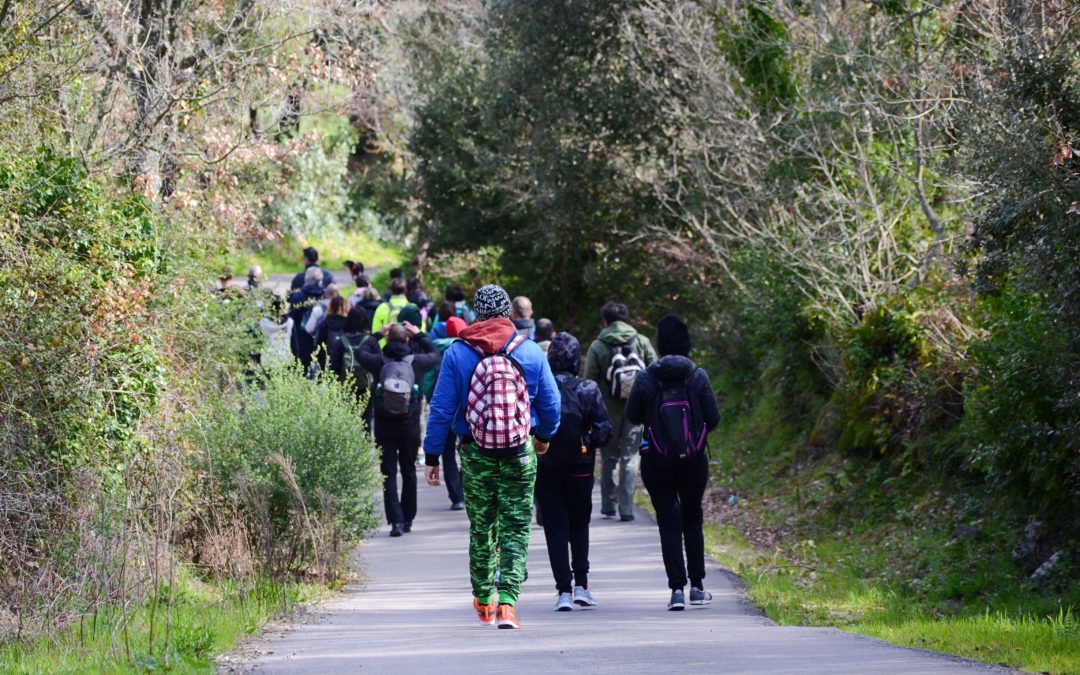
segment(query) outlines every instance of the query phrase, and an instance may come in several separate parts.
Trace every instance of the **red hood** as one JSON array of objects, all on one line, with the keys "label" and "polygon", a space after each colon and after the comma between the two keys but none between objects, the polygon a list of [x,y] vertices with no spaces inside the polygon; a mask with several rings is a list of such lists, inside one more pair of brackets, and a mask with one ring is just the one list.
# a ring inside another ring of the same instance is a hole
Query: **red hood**
[{"label": "red hood", "polygon": [[492,354],[500,350],[516,332],[515,326],[508,318],[495,318],[473,324],[459,331],[458,337],[468,342],[488,354]]}]

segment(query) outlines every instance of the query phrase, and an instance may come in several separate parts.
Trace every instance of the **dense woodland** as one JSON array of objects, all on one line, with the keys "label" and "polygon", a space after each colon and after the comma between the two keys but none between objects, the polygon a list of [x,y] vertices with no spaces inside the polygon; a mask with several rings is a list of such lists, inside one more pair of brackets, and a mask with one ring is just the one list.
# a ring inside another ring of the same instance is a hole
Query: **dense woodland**
[{"label": "dense woodland", "polygon": [[[886,526],[971,531],[963,557],[929,564],[912,575],[934,579],[988,560],[1008,561],[981,584],[929,582],[911,592],[950,603],[941,613],[984,610],[991,586],[1017,588],[1013,610],[1049,611],[1080,601],[1080,32],[1080,6],[1073,0],[444,0],[344,0],[133,3],[127,0],[0,0],[0,534],[0,640],[8,644],[99,621],[115,658],[161,665],[212,649],[169,623],[193,584],[243,596],[270,580],[340,580],[347,551],[372,527],[379,479],[352,397],[338,384],[271,372],[258,390],[245,386],[254,321],[267,310],[252,298],[227,302],[207,291],[226,256],[286,238],[357,230],[401,248],[434,297],[450,281],[472,289],[492,279],[531,297],[539,313],[591,340],[604,300],[625,301],[644,332],[666,312],[682,313],[694,328],[697,356],[720,385],[725,421],[713,444],[717,486],[738,487],[736,473],[766,476],[779,492],[813,474],[790,536],[814,533],[814,521],[852,532],[866,515],[931,502]],[[149,639],[131,646],[132,621],[149,627]]]}]

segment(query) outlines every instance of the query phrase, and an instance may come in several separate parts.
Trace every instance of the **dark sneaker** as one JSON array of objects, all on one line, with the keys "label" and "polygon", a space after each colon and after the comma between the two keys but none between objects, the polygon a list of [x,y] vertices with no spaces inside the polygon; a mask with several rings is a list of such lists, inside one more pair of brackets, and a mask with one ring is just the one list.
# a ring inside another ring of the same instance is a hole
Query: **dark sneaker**
[{"label": "dark sneaker", "polygon": [[456,502],[451,505],[450,510],[457,511],[464,510],[465,506],[464,502]]},{"label": "dark sneaker", "polygon": [[389,533],[391,537],[399,537],[403,535],[404,531],[404,523],[394,523],[391,527],[390,533]]},{"label": "dark sneaker", "polygon": [[607,511],[601,510],[601,514],[604,519],[611,519],[615,518],[616,514],[614,511]]},{"label": "dark sneaker", "polygon": [[709,592],[699,588],[692,587],[690,591],[690,605],[704,605],[712,603],[712,594]]},{"label": "dark sneaker", "polygon": [[677,589],[672,591],[670,600],[667,607],[669,611],[681,611],[685,609],[685,600],[684,591],[681,589]]},{"label": "dark sneaker", "polygon": [[406,521],[404,524],[402,529],[404,533],[410,533],[412,529],[412,521]]},{"label": "dark sneaker", "polygon": [[635,520],[635,516],[631,513],[632,514],[624,514],[620,516],[620,522],[629,522]]}]

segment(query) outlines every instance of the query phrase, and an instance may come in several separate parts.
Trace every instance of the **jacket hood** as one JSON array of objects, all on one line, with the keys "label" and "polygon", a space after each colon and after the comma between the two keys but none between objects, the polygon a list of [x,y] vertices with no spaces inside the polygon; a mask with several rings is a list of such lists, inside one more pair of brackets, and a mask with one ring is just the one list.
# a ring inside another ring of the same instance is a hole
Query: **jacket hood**
[{"label": "jacket hood", "polygon": [[347,317],[336,315],[329,315],[325,317],[325,322],[329,330],[336,330],[343,331],[346,323]]},{"label": "jacket hood", "polygon": [[695,363],[686,357],[678,355],[669,355],[662,358],[650,365],[647,370],[659,380],[670,381],[677,381],[684,380],[690,376],[697,367]]},{"label": "jacket hood", "polygon": [[579,341],[570,333],[560,332],[553,338],[547,351],[547,358],[552,371],[556,373],[570,373],[575,375],[580,371],[581,359],[581,349]]},{"label": "jacket hood", "polygon": [[459,337],[481,350],[486,354],[492,354],[499,351],[517,332],[513,324],[508,318],[499,317],[475,323],[460,331]]},{"label": "jacket hood", "polygon": [[395,360],[399,360],[413,353],[411,345],[406,343],[388,341],[383,349],[383,355],[388,359]]},{"label": "jacket hood", "polygon": [[627,323],[620,321],[616,321],[604,329],[597,338],[609,346],[613,346],[624,343],[634,338],[637,334],[636,329]]},{"label": "jacket hood", "polygon": [[309,284],[306,284],[302,287],[301,292],[310,297],[317,296],[321,298],[324,293],[324,288],[322,284],[314,282]]}]

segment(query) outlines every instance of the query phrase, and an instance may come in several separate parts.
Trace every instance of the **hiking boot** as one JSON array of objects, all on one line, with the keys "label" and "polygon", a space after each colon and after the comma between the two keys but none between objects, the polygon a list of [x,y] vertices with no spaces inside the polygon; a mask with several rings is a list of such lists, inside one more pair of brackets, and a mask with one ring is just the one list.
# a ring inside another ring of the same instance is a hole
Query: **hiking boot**
[{"label": "hiking boot", "polygon": [[619,517],[620,522],[629,522],[635,520],[635,516],[631,513],[629,514],[624,514]]},{"label": "hiking boot", "polygon": [[454,502],[451,506],[449,510],[456,511],[464,510],[465,506],[464,502]]},{"label": "hiking boot", "polygon": [[580,586],[575,586],[573,590],[573,603],[582,607],[593,607],[597,606],[597,602],[595,598],[587,588]]},{"label": "hiking boot", "polygon": [[403,535],[404,531],[404,523],[393,523],[389,535],[389,536],[394,537],[399,537]]},{"label": "hiking boot", "polygon": [[498,604],[496,612],[496,620],[499,629],[519,629],[520,625],[516,616],[514,605],[506,604]]},{"label": "hiking boot", "polygon": [[557,601],[555,605],[554,610],[558,612],[567,612],[572,611],[574,602],[570,593],[563,592],[558,594]]},{"label": "hiking boot", "polygon": [[680,589],[673,590],[667,607],[669,611],[681,611],[685,609],[685,600],[684,591]]},{"label": "hiking boot", "polygon": [[402,529],[404,533],[410,533],[412,529],[412,521],[406,521],[404,524]]},{"label": "hiking boot", "polygon": [[474,597],[473,602],[474,609],[477,613],[480,623],[484,625],[494,625],[496,618],[496,602],[494,598],[486,605],[481,605],[478,599]]},{"label": "hiking boot", "polygon": [[711,593],[700,588],[691,587],[690,596],[690,605],[704,605],[712,603],[712,595]]}]

